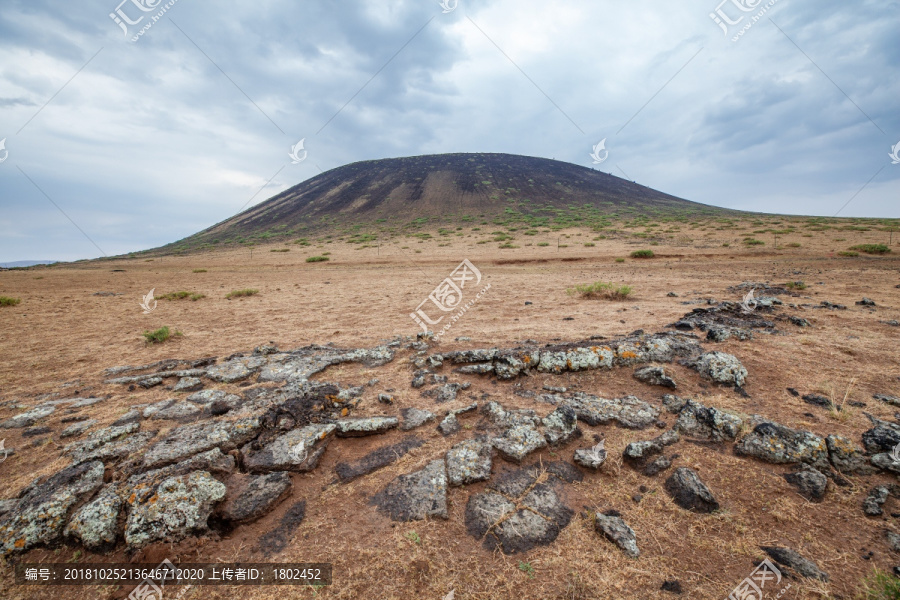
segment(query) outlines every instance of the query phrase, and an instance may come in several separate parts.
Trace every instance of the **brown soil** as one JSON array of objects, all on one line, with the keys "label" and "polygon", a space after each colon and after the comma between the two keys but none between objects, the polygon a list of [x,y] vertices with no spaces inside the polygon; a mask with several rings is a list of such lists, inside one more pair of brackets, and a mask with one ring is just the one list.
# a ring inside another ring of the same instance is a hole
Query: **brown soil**
[{"label": "brown soil", "polygon": [[[273,254],[263,247],[191,256],[109,261],[0,272],[0,294],[23,299],[17,307],[0,307],[0,401],[15,400],[31,406],[44,397],[109,396],[107,401],[81,411],[107,425],[133,405],[172,397],[167,389],[135,390],[101,383],[103,368],[173,358],[225,357],[273,340],[281,349],[332,342],[341,347],[371,347],[383,340],[420,331],[408,315],[464,257],[480,269],[491,290],[454,325],[439,350],[515,345],[525,339],[575,341],[594,335],[615,336],[636,330],[659,331],[696,306],[680,302],[700,298],[741,300],[725,288],[746,281],[805,281],[809,286],[785,302],[817,304],[823,300],[848,305],[848,311],[784,309],[812,321],[809,330],[778,324],[784,335],[757,335],[755,340],[704,345],[737,355],[749,371],[746,396],[704,382],[684,366],[672,365],[680,395],[825,435],[836,432],[858,441],[869,425],[863,410],[890,420],[895,410],[871,398],[874,393],[900,395],[897,346],[898,329],[879,322],[900,318],[898,256],[838,258],[834,253],[856,243],[881,241],[882,232],[833,232],[779,237],[780,250],[745,248],[734,235],[710,231],[690,244],[654,246],[655,259],[614,262],[647,242],[600,240],[585,248],[595,233],[571,231],[516,240],[536,245],[506,250],[468,238],[399,241],[367,248],[337,243]],[[762,545],[784,545],[798,550],[830,574],[831,582],[794,581],[785,598],[853,598],[874,567],[889,571],[900,562],[888,549],[883,530],[900,531],[897,500],[887,500],[884,517],[866,518],[860,505],[871,486],[893,479],[884,475],[851,478],[851,487],[830,487],[823,504],[806,502],[781,477],[792,469],[735,456],[728,445],[677,444],[675,465],[695,468],[723,506],[715,515],[697,515],[676,507],[661,487],[668,472],[649,479],[622,464],[621,451],[627,443],[659,434],[580,424],[586,437],[561,448],[537,453],[528,462],[571,459],[573,450],[604,436],[610,458],[603,471],[568,487],[568,503],[577,516],[552,545],[520,555],[489,553],[466,533],[463,514],[469,494],[483,490],[483,483],[449,491],[450,520],[396,524],[379,514],[368,500],[397,475],[419,469],[468,434],[442,438],[431,425],[411,433],[395,431],[380,437],[334,440],[313,473],[293,476],[293,495],[264,518],[214,538],[151,546],[136,554],[97,555],[66,547],[30,551],[27,562],[217,562],[333,562],[334,585],[321,589],[273,587],[196,587],[185,593],[186,600],[304,598],[443,598],[453,589],[457,600],[500,598],[670,598],[660,587],[665,579],[678,579],[689,598],[723,598],[753,570]],[[440,413],[486,395],[506,406],[551,410],[512,392],[559,385],[614,398],[629,393],[656,404],[665,390],[636,382],[628,369],[524,378],[506,383],[479,376],[453,376],[473,385],[451,405],[437,405],[410,387],[411,369],[406,351],[379,369],[353,364],[329,368],[317,378],[359,385],[376,376],[381,383],[367,390],[357,415],[394,414],[411,405]],[[52,473],[68,464],[58,451],[68,440],[42,436],[25,440],[18,429],[0,431],[16,454],[0,464],[1,497],[12,497],[35,477]],[[346,484],[335,483],[335,467],[414,433],[427,441],[392,465]],[[12,567],[0,570],[0,598],[57,598],[124,598],[131,590],[92,586],[56,588],[12,586]],[[642,556],[632,561],[599,535],[581,511],[617,509],[636,533]],[[259,538],[277,527],[288,508],[305,499],[306,515],[281,552],[267,556]],[[583,300],[566,294],[567,287],[599,280],[634,286],[628,301]],[[852,400],[868,404],[834,414],[789,395],[787,387]],[[184,290],[206,294],[201,300],[161,300],[151,315],[142,314],[139,301],[153,287],[157,295]],[[162,344],[146,345],[140,333],[165,325],[184,333]],[[226,301],[228,291],[256,287],[259,295]],[[305,257],[330,250],[330,262],[307,264]],[[394,406],[377,403],[378,392],[393,388]],[[864,295],[879,303],[874,312],[854,304]],[[58,434],[63,410],[45,421]],[[462,416],[463,428],[477,423],[477,416]],[[639,504],[632,499],[642,485],[648,488]],[[509,466],[497,458],[494,475]],[[0,420],[18,411],[3,407]]]}]

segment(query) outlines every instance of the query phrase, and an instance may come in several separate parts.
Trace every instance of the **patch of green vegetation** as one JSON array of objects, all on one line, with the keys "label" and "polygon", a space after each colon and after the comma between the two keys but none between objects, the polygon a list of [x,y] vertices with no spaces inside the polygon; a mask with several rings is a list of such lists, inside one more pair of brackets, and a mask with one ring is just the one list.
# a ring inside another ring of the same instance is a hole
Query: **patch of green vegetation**
[{"label": "patch of green vegetation", "polygon": [[546,247],[550,245],[548,242],[541,242],[536,245],[539,247]]},{"label": "patch of green vegetation", "polygon": [[582,298],[598,298],[610,300],[624,300],[632,293],[633,287],[626,285],[616,285],[612,283],[598,281],[591,284],[580,284],[566,290],[569,295],[579,294]]},{"label": "patch of green vegetation", "polygon": [[192,270],[192,273],[204,273],[208,272],[207,269],[196,269]]},{"label": "patch of green vegetation", "polygon": [[585,245],[583,246],[588,247],[594,247],[597,245],[591,242],[588,242],[583,244]]},{"label": "patch of green vegetation", "polygon": [[330,260],[328,256],[323,255],[319,255],[317,256],[311,256],[306,258],[305,260],[307,263],[324,262]]},{"label": "patch of green vegetation", "polygon": [[745,245],[750,246],[754,246],[765,245],[765,242],[763,241],[752,238],[745,238],[743,241]]},{"label": "patch of green vegetation", "polygon": [[0,306],[13,306],[18,305],[22,299],[5,296],[0,296]]},{"label": "patch of green vegetation", "polygon": [[803,290],[807,288],[807,285],[802,281],[792,281],[785,284],[785,288],[792,290]]},{"label": "patch of green vegetation", "polygon": [[193,301],[195,301],[205,297],[205,295],[201,293],[195,293],[182,290],[183,291],[174,292],[166,294],[159,296],[159,299],[168,300],[179,300],[188,298]]},{"label": "patch of green vegetation", "polygon": [[617,263],[624,263],[625,261],[625,259],[623,258],[616,258],[615,261]]},{"label": "patch of green vegetation", "polygon": [[226,295],[226,299],[236,298],[243,297],[247,297],[255,295],[259,293],[259,289],[245,288],[246,289],[234,290],[230,292]]},{"label": "patch of green vegetation", "polygon": [[535,575],[535,572],[532,566],[528,563],[520,561],[518,564],[518,568],[522,571],[527,574],[530,579],[534,579]]},{"label": "patch of green vegetation", "polygon": [[271,249],[270,252],[276,252],[281,253],[288,252],[291,250],[288,248],[284,248],[280,249]]},{"label": "patch of green vegetation", "polygon": [[630,256],[633,258],[643,259],[648,258],[653,258],[655,255],[653,251],[648,249],[638,250],[631,253]]},{"label": "patch of green vegetation", "polygon": [[507,243],[501,244],[497,248],[504,249],[513,249],[518,248],[520,247],[509,242],[505,242]]},{"label": "patch of green vegetation", "polygon": [[798,248],[802,247],[801,243],[793,242],[788,244],[785,246],[792,248]]},{"label": "patch of green vegetation", "polygon": [[892,252],[887,245],[883,244],[861,244],[850,247],[849,250],[862,252],[868,254],[884,254]]},{"label": "patch of green vegetation", "polygon": [[421,543],[421,537],[413,530],[406,533],[405,537],[417,545]]},{"label": "patch of green vegetation", "polygon": [[858,257],[859,253],[858,252],[848,251],[843,251],[836,253],[839,255],[837,256],[846,257]]},{"label": "patch of green vegetation", "polygon": [[900,599],[900,579],[894,576],[889,573],[876,568],[871,575],[866,578],[863,583],[865,593],[864,600],[896,600]]},{"label": "patch of green vegetation", "polygon": [[162,343],[169,339],[172,335],[179,336],[183,335],[182,333],[176,330],[173,335],[167,325],[153,331],[144,331],[142,335],[146,339],[147,343]]}]

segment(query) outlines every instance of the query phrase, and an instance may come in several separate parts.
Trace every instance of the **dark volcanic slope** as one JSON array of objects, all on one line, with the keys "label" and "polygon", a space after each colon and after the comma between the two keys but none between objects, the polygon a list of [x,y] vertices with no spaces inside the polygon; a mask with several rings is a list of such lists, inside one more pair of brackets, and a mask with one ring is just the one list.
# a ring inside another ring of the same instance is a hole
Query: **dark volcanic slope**
[{"label": "dark volcanic slope", "polygon": [[401,225],[425,218],[431,223],[449,222],[464,217],[514,214],[551,220],[562,211],[590,209],[593,213],[617,216],[621,218],[645,215],[654,217],[728,213],[733,212],[680,199],[600,171],[560,161],[515,155],[486,153],[461,153],[407,157],[358,162],[337,168],[310,179],[190,238],[175,244],[182,247],[212,242],[309,232],[331,225],[387,223]]}]

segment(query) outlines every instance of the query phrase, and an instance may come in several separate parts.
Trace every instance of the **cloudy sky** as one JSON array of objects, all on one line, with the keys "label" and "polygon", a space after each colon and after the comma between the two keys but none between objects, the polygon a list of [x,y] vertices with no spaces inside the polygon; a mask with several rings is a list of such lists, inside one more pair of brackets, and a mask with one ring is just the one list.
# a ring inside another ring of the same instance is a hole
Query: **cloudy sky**
[{"label": "cloudy sky", "polygon": [[[750,0],[615,1],[445,0],[306,1],[273,0],[82,0],[76,3],[42,0],[4,0],[0,9],[0,135],[0,262],[30,259],[74,260],[154,247],[190,235],[325,170],[359,160],[448,152],[502,152],[553,158],[592,167],[591,149],[603,139],[609,156],[598,168],[681,197],[723,207],[795,214],[900,217],[900,167],[888,156],[900,139],[900,1]],[[304,160],[294,165],[288,153],[302,139]]]}]

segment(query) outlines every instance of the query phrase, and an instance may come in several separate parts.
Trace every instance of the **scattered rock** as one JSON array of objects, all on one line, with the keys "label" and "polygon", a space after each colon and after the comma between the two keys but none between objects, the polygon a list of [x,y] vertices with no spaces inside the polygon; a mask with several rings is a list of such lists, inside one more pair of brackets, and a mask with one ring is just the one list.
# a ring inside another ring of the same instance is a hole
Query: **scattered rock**
[{"label": "scattered rock", "polygon": [[175,428],[162,440],[153,445],[144,456],[143,463],[146,468],[158,467],[178,461],[195,454],[217,447],[226,452],[243,444],[255,437],[260,428],[259,418],[251,417],[230,422],[224,421],[204,422]]},{"label": "scattered rock", "polygon": [[577,418],[574,410],[569,406],[560,406],[542,420],[545,430],[545,436],[549,445],[558,445],[569,441],[576,435],[577,429]]},{"label": "scattered rock", "polygon": [[894,396],[882,394],[874,394],[873,398],[891,405],[900,407],[900,398]]},{"label": "scattered rock", "polygon": [[614,510],[607,513],[597,513],[595,519],[595,527],[597,531],[604,535],[604,537],[615,544],[628,556],[633,558],[637,558],[641,555],[636,542],[636,537],[634,532]]},{"label": "scattered rock", "polygon": [[156,411],[152,414],[151,418],[159,420],[179,420],[184,421],[196,419],[202,414],[203,408],[191,402],[181,401],[175,401]]},{"label": "scattered rock", "polygon": [[23,438],[33,437],[53,432],[51,428],[46,426],[40,426],[38,427],[33,427],[23,430],[21,434]]},{"label": "scattered rock", "polygon": [[461,427],[455,413],[450,413],[440,423],[437,428],[442,435],[446,437],[454,434],[460,431]]},{"label": "scattered rock", "polygon": [[405,521],[420,520],[430,517],[448,518],[446,493],[447,489],[447,475],[444,460],[436,460],[431,462],[422,470],[396,478],[372,499],[372,503],[382,512],[395,521]]},{"label": "scattered rock", "polygon": [[335,471],[341,483],[347,483],[361,476],[366,475],[395,462],[412,450],[421,446],[426,442],[418,437],[410,436],[400,442],[374,450],[353,463],[342,462],[336,465]]},{"label": "scattered rock", "polygon": [[653,385],[665,387],[673,389],[677,387],[676,382],[668,374],[665,368],[654,366],[645,366],[635,370],[633,376],[640,381],[649,385]]},{"label": "scattered rock", "polygon": [[856,305],[867,306],[876,306],[876,305],[875,301],[869,298],[865,297],[861,300],[856,302]]},{"label": "scattered rock", "polygon": [[816,579],[827,582],[828,580],[828,575],[819,569],[817,565],[810,560],[805,558],[795,551],[791,549],[780,547],[759,547],[774,560],[781,565],[792,569],[800,575],[806,578]]},{"label": "scattered rock", "polygon": [[430,389],[422,393],[424,396],[432,398],[438,403],[444,403],[456,400],[458,392],[469,388],[471,384],[467,382],[463,383],[447,383],[437,388]]},{"label": "scattered rock", "polygon": [[253,521],[266,514],[290,493],[292,482],[287,472],[282,471],[259,475],[248,475],[236,474],[229,479],[227,487],[228,491],[224,501],[218,511],[222,518],[235,523],[245,523]]},{"label": "scattered rock", "polygon": [[879,516],[883,514],[882,507],[890,495],[898,496],[898,492],[900,492],[900,487],[894,484],[879,485],[872,488],[863,502],[863,509],[865,513],[870,516]]},{"label": "scattered rock", "polygon": [[98,423],[96,419],[88,419],[83,421],[77,422],[65,428],[60,434],[60,438],[65,438],[80,435]]},{"label": "scattered rock", "polygon": [[265,358],[260,356],[246,358],[242,357],[232,359],[210,367],[206,371],[206,376],[215,381],[223,383],[233,383],[247,379],[261,368],[267,362]]},{"label": "scattered rock", "polygon": [[779,464],[804,463],[823,468],[828,468],[828,452],[825,440],[808,431],[795,430],[773,422],[762,422],[755,427],[753,432],[741,439],[735,447],[735,454],[754,457],[767,462]]},{"label": "scattered rock", "polygon": [[486,480],[490,478],[492,466],[492,446],[489,441],[482,439],[471,439],[456,444],[447,452],[446,459],[449,485],[454,486],[464,485]]},{"label": "scattered rock", "polygon": [[645,468],[643,469],[642,474],[649,477],[653,477],[671,467],[672,463],[672,459],[665,456],[660,456],[647,464]]},{"label": "scattered rock", "polygon": [[34,408],[24,413],[15,416],[1,423],[0,428],[8,429],[13,428],[23,428],[32,426],[38,421],[54,413],[56,409],[51,405],[43,405]]},{"label": "scattered rock", "polygon": [[127,425],[133,423],[139,423],[142,418],[142,414],[140,410],[132,409],[125,413],[110,425],[115,426],[120,426]]},{"label": "scattered rock", "polygon": [[610,400],[583,393],[577,392],[567,396],[546,394],[538,396],[539,400],[555,405],[568,406],[574,410],[578,420],[593,426],[604,424],[614,421],[626,428],[641,429],[648,427],[654,424],[659,416],[659,410],[633,396],[626,396],[625,398]]},{"label": "scattered rock", "polygon": [[900,535],[892,531],[886,530],[885,533],[886,540],[890,549],[894,552],[900,553]]},{"label": "scattered rock", "polygon": [[138,386],[144,389],[148,389],[162,384],[163,380],[160,376],[156,376],[149,377],[143,378],[136,382]]},{"label": "scattered rock", "polygon": [[714,351],[703,354],[689,365],[694,368],[704,377],[717,383],[742,387],[746,381],[747,371],[736,357],[728,353]]},{"label": "scattered rock", "polygon": [[337,428],[336,424],[314,424],[289,431],[275,438],[260,448],[255,447],[260,441],[245,445],[241,450],[245,467],[249,472],[256,473],[279,471],[308,472],[315,468]]},{"label": "scattered rock", "polygon": [[720,442],[727,440],[735,440],[744,422],[738,417],[713,407],[707,407],[693,400],[685,400],[678,414],[678,418],[675,425],[675,430],[688,436]]},{"label": "scattered rock", "polygon": [[342,419],[337,421],[337,437],[361,437],[380,434],[399,426],[399,420],[395,417],[363,417],[361,418],[352,418]]},{"label": "scattered rock", "polygon": [[881,420],[867,414],[866,415],[875,426],[862,434],[862,440],[866,451],[873,454],[881,452],[889,452],[900,443],[900,426],[886,421]]},{"label": "scattered rock", "polygon": [[123,502],[119,494],[119,488],[117,484],[108,484],[101,491],[96,498],[83,506],[75,512],[64,531],[64,535],[80,540],[85,547],[92,550],[100,550],[110,548],[114,545],[118,537],[118,518]]},{"label": "scattered rock", "polygon": [[796,326],[801,327],[810,327],[811,325],[807,319],[796,316],[790,316],[789,321]]},{"label": "scattered rock", "polygon": [[181,392],[196,391],[203,388],[203,383],[199,378],[193,377],[182,377],[176,384],[172,390],[176,392]]},{"label": "scattered rock", "polygon": [[838,472],[850,475],[868,475],[877,471],[869,462],[862,449],[857,447],[851,440],[842,436],[834,435],[829,435],[825,439],[831,463]]},{"label": "scattered rock", "polygon": [[689,400],[675,395],[667,394],[662,397],[663,404],[667,411],[672,414],[677,414],[682,410]]},{"label": "scattered rock", "polygon": [[505,431],[501,437],[493,438],[492,444],[500,453],[503,458],[512,462],[519,463],[529,454],[548,445],[545,437],[533,427],[529,425],[517,425]]},{"label": "scattered rock", "polygon": [[410,430],[421,426],[435,419],[435,415],[429,411],[415,408],[405,408],[401,410],[401,414],[403,421],[399,428],[402,430]]},{"label": "scattered rock", "polygon": [[191,474],[171,477],[163,481],[157,489],[152,501],[132,505],[126,525],[124,536],[129,549],[139,548],[156,541],[176,542],[190,535],[202,534],[208,530],[207,521],[213,509],[213,505],[225,497],[226,487],[205,471],[196,471]]},{"label": "scattered rock", "polygon": [[665,488],[677,505],[687,510],[700,513],[710,513],[719,509],[719,504],[709,489],[700,479],[695,471],[686,467],[680,467],[665,481]]},{"label": "scattered rock", "polygon": [[824,497],[827,487],[827,477],[820,472],[812,468],[808,467],[798,471],[784,475],[785,480],[790,484],[796,487],[799,494],[809,500],[815,502],[821,502]]},{"label": "scattered rock", "polygon": [[633,442],[628,444],[623,452],[624,459],[634,467],[643,467],[649,459],[651,457],[661,453],[665,447],[678,442],[680,437],[677,431],[671,430],[652,440],[646,441]]},{"label": "scattered rock", "polygon": [[665,580],[660,589],[663,591],[665,591],[676,594],[682,594],[683,590],[682,586],[680,582],[676,580]]},{"label": "scattered rock", "polygon": [[607,457],[607,452],[604,447],[604,443],[602,440],[592,447],[585,449],[577,449],[574,454],[573,458],[576,463],[586,468],[597,470],[603,465]]}]

